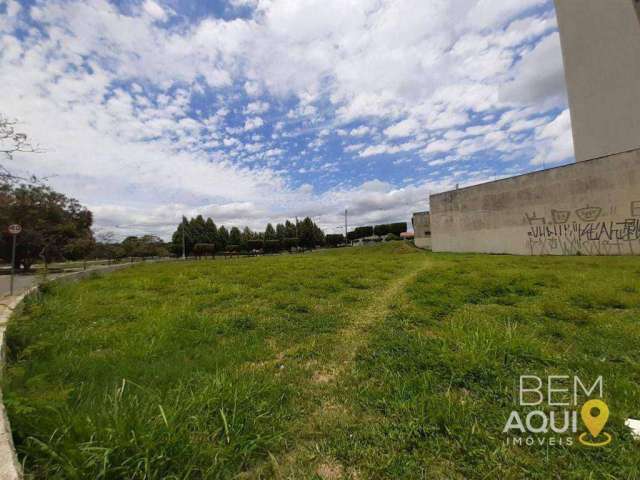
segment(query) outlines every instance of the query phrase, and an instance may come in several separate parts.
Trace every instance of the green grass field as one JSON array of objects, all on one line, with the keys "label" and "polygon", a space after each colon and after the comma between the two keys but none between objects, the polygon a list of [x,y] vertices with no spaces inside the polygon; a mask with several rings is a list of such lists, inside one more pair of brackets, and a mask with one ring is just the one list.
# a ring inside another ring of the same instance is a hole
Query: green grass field
[{"label": "green grass field", "polygon": [[[626,417],[640,418],[640,258],[529,258],[498,256],[429,254],[400,243],[291,256],[144,265],[75,284],[46,287],[9,326],[9,359],[2,386],[18,452],[27,472],[37,479],[110,479],[319,478],[329,479],[422,478],[638,478],[640,470],[640,447],[623,424]],[[519,375],[577,375],[589,381],[602,374],[611,417],[606,429],[614,438],[608,447],[506,445],[502,429],[516,404]]]}]

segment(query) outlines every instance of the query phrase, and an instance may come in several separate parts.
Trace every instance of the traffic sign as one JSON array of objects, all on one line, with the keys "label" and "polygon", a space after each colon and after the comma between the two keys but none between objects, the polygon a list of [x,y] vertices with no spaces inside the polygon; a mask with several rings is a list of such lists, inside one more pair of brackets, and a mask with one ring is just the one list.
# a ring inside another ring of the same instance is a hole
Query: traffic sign
[{"label": "traffic sign", "polygon": [[17,235],[21,233],[22,229],[21,225],[15,224],[11,224],[13,225],[9,225],[8,229],[9,233],[13,235]]}]

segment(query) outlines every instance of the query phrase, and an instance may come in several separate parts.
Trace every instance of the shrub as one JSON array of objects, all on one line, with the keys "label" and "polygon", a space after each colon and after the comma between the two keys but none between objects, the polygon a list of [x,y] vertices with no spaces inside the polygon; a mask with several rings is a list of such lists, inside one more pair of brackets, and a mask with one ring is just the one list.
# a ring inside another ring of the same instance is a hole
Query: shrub
[{"label": "shrub", "polygon": [[328,234],[330,235],[326,235],[326,244],[330,247],[336,247],[339,245],[344,243],[344,235],[342,234]]},{"label": "shrub", "polygon": [[384,237],[385,235],[389,234],[389,225],[385,224],[381,225],[376,225],[374,228],[374,234],[380,236]]},{"label": "shrub", "polygon": [[277,253],[281,251],[282,249],[282,245],[280,241],[281,240],[268,240],[264,241],[264,251],[268,253]]},{"label": "shrub", "polygon": [[285,238],[283,241],[283,245],[284,249],[290,251],[294,248],[298,247],[300,241],[296,238]]},{"label": "shrub", "polygon": [[394,234],[399,236],[401,234],[407,232],[407,223],[405,222],[401,222],[399,223],[393,223],[389,225],[388,226],[388,233]]},{"label": "shrub", "polygon": [[264,249],[263,248],[264,242],[261,240],[248,240],[247,243],[247,247],[249,251],[260,250]]},{"label": "shrub", "polygon": [[204,256],[209,255],[214,256],[216,249],[214,244],[204,243],[199,243],[194,245],[193,250],[193,254],[197,256]]}]

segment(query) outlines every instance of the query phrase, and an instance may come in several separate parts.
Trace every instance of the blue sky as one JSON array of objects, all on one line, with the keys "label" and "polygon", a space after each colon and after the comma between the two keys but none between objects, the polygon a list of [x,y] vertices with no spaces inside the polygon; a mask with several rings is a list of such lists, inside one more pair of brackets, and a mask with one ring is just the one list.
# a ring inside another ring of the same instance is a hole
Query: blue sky
[{"label": "blue sky", "polygon": [[217,223],[263,229],[266,222],[311,215],[330,233],[340,229],[342,212],[348,207],[353,225],[410,219],[411,212],[428,209],[428,194],[573,161],[573,152],[558,33],[551,0],[208,0],[30,1],[0,0],[0,81],[3,91],[0,113],[20,120],[23,129],[45,152],[16,157],[14,167],[48,177],[52,186],[79,199],[95,212],[96,232],[112,231],[119,235],[153,233],[167,237],[183,214],[212,216]]}]

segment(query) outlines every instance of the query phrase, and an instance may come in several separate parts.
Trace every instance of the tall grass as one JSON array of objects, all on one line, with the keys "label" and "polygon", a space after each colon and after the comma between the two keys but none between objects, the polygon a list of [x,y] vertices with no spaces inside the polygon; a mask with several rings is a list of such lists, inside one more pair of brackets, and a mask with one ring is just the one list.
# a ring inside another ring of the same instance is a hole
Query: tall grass
[{"label": "tall grass", "polygon": [[71,285],[50,286],[42,296],[29,300],[23,313],[12,321],[8,334],[10,356],[3,386],[19,455],[33,478],[135,478],[227,478],[242,472],[248,472],[287,450],[295,441],[295,422],[304,422],[309,403],[304,390],[316,362],[331,356],[332,347],[349,311],[365,305],[368,298],[406,268],[419,253],[408,248],[409,255],[392,254],[393,247],[253,259],[145,265]]}]

